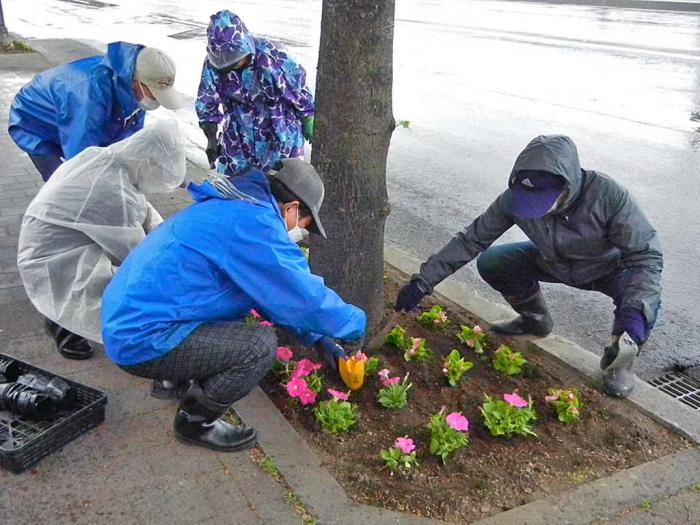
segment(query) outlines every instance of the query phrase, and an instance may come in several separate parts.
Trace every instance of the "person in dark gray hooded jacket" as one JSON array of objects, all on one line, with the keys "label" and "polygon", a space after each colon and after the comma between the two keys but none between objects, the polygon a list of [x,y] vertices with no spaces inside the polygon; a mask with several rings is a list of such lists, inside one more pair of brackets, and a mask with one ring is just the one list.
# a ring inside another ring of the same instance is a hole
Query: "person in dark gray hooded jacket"
[{"label": "person in dark gray hooded jacket", "polygon": [[[614,300],[613,344],[606,348],[601,362],[606,393],[618,397],[627,397],[635,384],[632,367],[639,346],[646,341],[655,322],[659,308],[663,259],[656,231],[626,189],[605,174],[581,169],[576,146],[568,136],[553,135],[534,138],[517,158],[510,176],[508,187],[484,212],[422,265],[420,271],[399,292],[395,310],[413,310],[433,287],[479,255],[476,265],[481,277],[501,294],[519,315],[515,320],[494,324],[491,331],[502,334],[546,336],[551,332],[553,323],[540,290],[539,282],[563,283],[580,289],[600,291]],[[528,236],[530,241],[490,246],[514,224]]]}]

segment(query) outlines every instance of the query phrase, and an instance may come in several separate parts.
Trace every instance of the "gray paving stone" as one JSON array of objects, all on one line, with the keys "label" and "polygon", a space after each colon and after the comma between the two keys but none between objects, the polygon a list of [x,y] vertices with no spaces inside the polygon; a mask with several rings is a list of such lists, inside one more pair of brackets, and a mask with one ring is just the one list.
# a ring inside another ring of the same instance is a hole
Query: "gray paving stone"
[{"label": "gray paving stone", "polygon": [[136,513],[139,522],[154,525],[172,525],[176,524],[189,525],[196,523],[205,523],[210,520],[214,520],[216,516],[215,508],[207,500],[205,491],[193,479],[172,479],[166,483],[154,483],[149,487],[141,487],[129,495],[130,503]]}]

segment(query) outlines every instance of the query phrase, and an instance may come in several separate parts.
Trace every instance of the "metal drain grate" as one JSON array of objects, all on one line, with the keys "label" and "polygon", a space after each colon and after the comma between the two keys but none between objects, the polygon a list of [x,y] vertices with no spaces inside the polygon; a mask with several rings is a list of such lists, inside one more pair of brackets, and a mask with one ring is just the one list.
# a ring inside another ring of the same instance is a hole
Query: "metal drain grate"
[{"label": "metal drain grate", "polygon": [[651,385],[670,395],[679,401],[695,409],[700,409],[700,382],[680,372],[670,372],[658,378],[648,381]]}]

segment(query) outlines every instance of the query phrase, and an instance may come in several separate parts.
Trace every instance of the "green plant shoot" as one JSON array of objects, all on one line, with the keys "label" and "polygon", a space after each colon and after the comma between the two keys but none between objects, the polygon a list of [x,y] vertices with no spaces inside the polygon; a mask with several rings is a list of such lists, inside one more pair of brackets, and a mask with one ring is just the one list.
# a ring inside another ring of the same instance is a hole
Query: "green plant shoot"
[{"label": "green plant shoot", "polygon": [[378,394],[378,401],[383,407],[396,410],[404,408],[408,404],[407,396],[408,392],[413,385],[408,382],[408,374],[406,374],[401,382],[387,386],[381,389]]},{"label": "green plant shoot", "polygon": [[365,366],[364,374],[366,378],[374,376],[380,369],[382,365],[381,360],[376,357],[371,357],[366,361]]},{"label": "green plant shoot", "polygon": [[483,416],[485,425],[489,430],[492,436],[496,437],[503,436],[509,437],[514,435],[527,436],[537,436],[532,428],[532,424],[537,418],[536,413],[532,405],[531,398],[529,401],[525,401],[520,398],[523,402],[517,406],[505,401],[492,399],[490,396],[486,396],[485,401],[480,409]]},{"label": "green plant shoot", "polygon": [[387,335],[385,342],[386,345],[395,347],[402,350],[406,349],[408,345],[410,345],[406,336],[406,331],[400,326],[395,326]]},{"label": "green plant shoot", "polygon": [[354,404],[347,401],[341,401],[336,398],[320,402],[313,410],[315,418],[324,430],[332,434],[338,434],[347,432],[359,422],[358,407]]},{"label": "green plant shoot", "polygon": [[495,351],[492,363],[494,369],[499,372],[511,376],[522,374],[522,368],[527,362],[520,352],[514,352],[511,348],[506,345],[502,345]]},{"label": "green plant shoot", "polygon": [[460,333],[456,335],[459,341],[471,348],[478,354],[483,354],[485,350],[488,339],[488,335],[479,325],[475,325],[473,328],[465,325],[460,325]]},{"label": "green plant shoot", "polygon": [[581,400],[579,391],[574,388],[570,389],[549,389],[545,400],[554,410],[557,415],[560,422],[567,424],[573,424],[580,420],[583,404]]},{"label": "green plant shoot", "polygon": [[453,349],[444,361],[443,372],[446,376],[449,384],[453,387],[458,387],[460,381],[466,372],[470,370],[474,366],[472,362],[463,360],[458,350]]},{"label": "green plant shoot", "polygon": [[319,394],[323,388],[323,379],[318,373],[314,372],[306,377],[305,379],[307,383],[309,389]]},{"label": "green plant shoot", "polygon": [[421,338],[410,338],[410,345],[404,350],[404,359],[408,362],[415,360],[422,362],[431,360],[433,356],[433,351],[429,348],[426,345],[425,339]]},{"label": "green plant shoot", "polygon": [[432,416],[427,426],[431,433],[430,448],[430,453],[441,458],[444,465],[447,461],[457,450],[466,446],[469,442],[468,437],[466,432],[457,430],[449,425],[445,416],[445,409],[443,408],[439,413]]},{"label": "green plant shoot", "polygon": [[415,452],[411,452],[410,454],[405,454],[399,449],[395,447],[391,447],[391,448],[380,451],[380,457],[388,469],[393,472],[398,471],[406,471],[418,466]]},{"label": "green plant shoot", "polygon": [[441,306],[436,305],[429,310],[418,315],[417,320],[422,325],[432,328],[443,328],[449,326],[450,322]]}]

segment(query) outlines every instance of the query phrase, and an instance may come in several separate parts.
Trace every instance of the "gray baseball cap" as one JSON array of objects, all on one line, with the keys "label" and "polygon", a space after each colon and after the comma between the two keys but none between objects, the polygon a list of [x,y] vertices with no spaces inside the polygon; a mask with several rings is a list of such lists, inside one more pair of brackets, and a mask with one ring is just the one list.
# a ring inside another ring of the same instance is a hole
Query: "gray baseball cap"
[{"label": "gray baseball cap", "polygon": [[278,171],[270,173],[270,177],[274,177],[281,182],[305,204],[310,210],[314,219],[314,223],[310,226],[309,230],[325,238],[327,238],[319,216],[319,212],[323,201],[325,192],[323,183],[314,167],[309,163],[301,159],[282,159],[282,166]]}]

